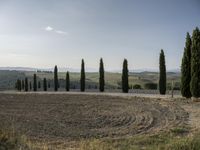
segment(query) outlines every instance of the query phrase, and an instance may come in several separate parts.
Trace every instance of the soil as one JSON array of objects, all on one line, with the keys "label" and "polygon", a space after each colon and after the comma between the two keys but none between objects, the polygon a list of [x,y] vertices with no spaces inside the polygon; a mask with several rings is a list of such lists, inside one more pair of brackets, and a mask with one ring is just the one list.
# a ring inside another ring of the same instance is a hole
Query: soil
[{"label": "soil", "polygon": [[117,138],[128,137],[143,134],[154,134],[162,131],[166,131],[175,127],[188,125],[197,128],[200,123],[200,104],[197,105],[179,98],[178,100],[167,97],[149,96],[138,96],[131,95],[125,96],[124,94],[120,95],[87,93],[89,94],[73,93],[56,93],[52,92],[46,93],[41,92],[39,93],[26,93],[7,92],[3,93],[0,93],[0,126],[10,126],[34,140],[46,140],[44,141],[58,140],[75,141],[84,138],[84,139],[95,138]]}]

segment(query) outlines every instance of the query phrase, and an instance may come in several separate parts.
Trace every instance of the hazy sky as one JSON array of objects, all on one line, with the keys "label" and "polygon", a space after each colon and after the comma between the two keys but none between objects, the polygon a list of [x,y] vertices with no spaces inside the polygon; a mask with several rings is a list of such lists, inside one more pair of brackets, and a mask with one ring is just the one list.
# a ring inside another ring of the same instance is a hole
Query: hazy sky
[{"label": "hazy sky", "polygon": [[186,32],[191,32],[196,26],[200,26],[200,0],[0,0],[0,66],[17,66],[47,68],[52,67],[56,64],[60,67],[80,68],[81,58],[85,59],[86,66],[90,68],[98,68],[100,57],[103,57],[106,70],[112,70],[121,69],[124,57],[128,59],[129,67],[130,70],[135,69],[147,68],[154,69],[158,68],[159,53],[161,48],[165,50],[167,69],[172,69],[180,67],[185,40]]}]

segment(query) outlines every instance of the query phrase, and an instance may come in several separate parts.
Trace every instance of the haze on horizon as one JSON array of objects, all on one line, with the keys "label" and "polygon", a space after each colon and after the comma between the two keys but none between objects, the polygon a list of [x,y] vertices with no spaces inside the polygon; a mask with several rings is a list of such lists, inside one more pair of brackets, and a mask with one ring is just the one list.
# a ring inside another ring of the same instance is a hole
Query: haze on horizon
[{"label": "haze on horizon", "polygon": [[183,50],[184,49],[186,32],[191,32],[195,27],[200,25],[200,1],[196,0],[154,0],[150,1],[138,0],[47,0],[0,0],[0,67],[11,66],[31,67],[40,68],[51,68],[55,65],[61,67],[76,68],[80,68],[81,60],[83,57],[88,68],[99,68],[99,59],[103,57],[106,70],[121,70],[123,59],[128,58],[129,70],[146,68],[153,69],[158,69],[158,65],[159,53],[162,48],[165,52],[167,69],[171,69],[180,68]]}]

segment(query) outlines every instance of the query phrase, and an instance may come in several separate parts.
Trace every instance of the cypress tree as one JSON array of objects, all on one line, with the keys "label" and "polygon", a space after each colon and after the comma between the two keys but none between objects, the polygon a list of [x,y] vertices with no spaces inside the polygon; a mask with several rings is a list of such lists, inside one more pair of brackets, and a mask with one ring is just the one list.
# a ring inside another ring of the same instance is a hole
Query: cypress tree
[{"label": "cypress tree", "polygon": [[20,79],[19,81],[19,91],[23,90],[22,89],[22,84]]},{"label": "cypress tree", "polygon": [[85,73],[84,60],[82,59],[81,69],[81,73],[80,84],[80,89],[83,93],[85,90]]},{"label": "cypress tree", "polygon": [[160,68],[159,83],[159,90],[160,94],[165,95],[166,91],[166,73],[165,58],[164,52],[161,48],[160,58],[159,61],[160,65],[159,70]]},{"label": "cypress tree", "polygon": [[32,84],[33,83],[29,82],[29,86],[30,92],[32,89]]},{"label": "cypress tree", "polygon": [[26,76],[25,81],[25,90],[27,93],[28,89],[28,78]]},{"label": "cypress tree", "polygon": [[25,88],[25,85],[24,80],[20,81],[22,82],[22,90],[26,89]]},{"label": "cypress tree", "polygon": [[18,79],[17,82],[17,90],[20,91],[21,91],[21,80]]},{"label": "cypress tree", "polygon": [[101,93],[102,91],[103,93],[105,84],[104,75],[104,67],[103,60],[101,57],[100,62],[99,75],[99,89]]},{"label": "cypress tree", "polygon": [[34,74],[33,83],[33,90],[36,91],[37,91],[37,78],[36,74]]},{"label": "cypress tree", "polygon": [[69,91],[70,87],[70,81],[69,72],[67,70],[66,77],[66,91]]},{"label": "cypress tree", "polygon": [[18,78],[15,84],[15,89],[18,90],[19,90],[18,87]]},{"label": "cypress tree", "polygon": [[57,66],[55,66],[54,71],[54,91],[58,91],[58,71]]},{"label": "cypress tree", "polygon": [[43,90],[46,91],[47,91],[47,82],[45,77],[43,80]]},{"label": "cypress tree", "polygon": [[42,88],[41,87],[41,84],[39,80],[38,82],[38,89]]},{"label": "cypress tree", "polygon": [[128,64],[127,59],[124,59],[123,65],[122,76],[122,92],[127,93],[128,93],[129,89],[128,73]]},{"label": "cypress tree", "polygon": [[184,50],[183,59],[182,57],[181,73],[182,73],[181,78],[181,92],[183,97],[190,98],[191,96],[190,88],[191,74],[191,45],[192,43],[191,38],[189,33],[187,33],[185,46]]},{"label": "cypress tree", "polygon": [[198,27],[195,27],[197,28],[193,31],[192,40],[192,46],[191,63],[191,77],[190,88],[192,96],[196,98],[200,97],[200,32]]}]

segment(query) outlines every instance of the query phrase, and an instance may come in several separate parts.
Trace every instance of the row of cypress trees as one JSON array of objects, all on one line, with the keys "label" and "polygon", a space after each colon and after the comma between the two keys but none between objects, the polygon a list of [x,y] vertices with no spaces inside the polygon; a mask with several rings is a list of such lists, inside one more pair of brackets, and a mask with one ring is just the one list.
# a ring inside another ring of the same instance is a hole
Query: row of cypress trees
[{"label": "row of cypress trees", "polygon": [[[160,71],[159,84],[159,88],[160,94],[165,94],[166,92],[166,74],[165,57],[164,52],[165,51],[161,50],[160,57]],[[129,82],[128,77],[129,79],[128,63],[127,59],[124,59],[123,63],[122,76],[122,92],[127,93],[128,93],[129,89]],[[99,69],[99,90],[100,92],[104,92],[105,83],[104,74],[104,65],[102,57],[100,60]],[[85,64],[83,59],[82,59],[81,63],[81,67],[80,86],[80,91],[84,92],[85,90]],[[25,82],[24,84],[24,80],[17,80],[16,84],[17,86],[16,87],[19,91],[23,90],[28,91],[28,80],[29,79],[25,78]],[[58,91],[59,86],[58,77],[58,70],[57,66],[55,66],[54,71],[54,91]],[[33,76],[33,91],[37,91],[37,88],[40,88],[40,83],[39,81],[37,85],[37,77],[35,73]],[[65,87],[66,91],[69,91],[70,89],[70,76],[68,71],[67,70],[66,76],[66,80]],[[43,80],[43,90],[46,91],[47,91],[47,81],[45,77]],[[30,81],[30,84],[29,82],[30,90],[32,89],[32,85]],[[50,88],[50,84],[48,82],[48,88]]]},{"label": "row of cypress trees", "polygon": [[192,37],[191,37],[189,33],[187,33],[186,38],[185,46],[182,60],[181,69],[182,76],[181,77],[181,92],[183,97],[189,98],[193,97],[197,98],[200,97],[200,32],[198,27],[197,27],[193,30]]},{"label": "row of cypress trees", "polygon": [[[127,93],[129,88],[128,79],[128,64],[126,59],[124,59],[122,75],[122,91],[126,93]],[[100,92],[104,92],[105,85],[104,72],[104,65],[102,57],[100,60],[99,69],[99,90]],[[86,77],[85,72],[85,64],[83,58],[81,62],[81,66],[80,83],[80,91],[83,92],[85,91],[85,81]],[[57,91],[58,89],[58,71],[57,66],[55,66],[54,71],[54,90]],[[66,75],[66,91],[69,91],[70,89],[70,81],[69,72],[67,72]]]},{"label": "row of cypress trees", "polygon": [[[124,93],[128,93],[129,88],[128,77],[128,63],[127,59],[124,59],[123,65],[122,76],[122,90]],[[100,60],[99,69],[99,90],[100,92],[104,92],[105,85],[104,72],[104,65],[102,57]],[[84,92],[85,90],[85,81],[86,77],[85,72],[85,64],[83,59],[82,58],[81,67],[80,85],[80,91]],[[24,80],[17,80],[16,84],[16,88],[20,91],[23,89],[26,91],[28,91],[28,80],[29,79],[25,78],[25,82],[24,84]],[[59,86],[58,77],[58,70],[57,66],[55,66],[54,71],[54,91],[58,91]],[[69,91],[70,89],[70,76],[68,71],[67,70],[66,77],[66,88],[65,86],[66,91]],[[38,88],[37,82],[37,77],[35,73],[33,76],[33,91],[37,91],[37,86]],[[47,91],[47,81],[45,77],[43,80],[43,87],[44,91]],[[30,84],[30,89],[32,89],[32,85],[30,81],[29,86]],[[39,82],[38,82],[39,85],[41,83]],[[22,87],[25,86],[25,88]]]},{"label": "row of cypress trees", "polygon": [[[27,91],[32,90],[32,87],[34,92],[35,90],[36,92],[39,87],[39,89],[41,88],[41,84],[39,80],[37,83],[37,78],[35,73],[33,76],[33,87],[32,86],[32,82],[28,82],[28,78],[26,76],[25,80],[20,80],[18,79],[15,86],[18,91],[25,90],[23,91]],[[46,91],[47,91],[47,87],[47,85],[49,89],[50,88],[50,84],[48,82],[48,86],[47,83],[47,81],[45,77],[43,80],[43,90]]]}]

